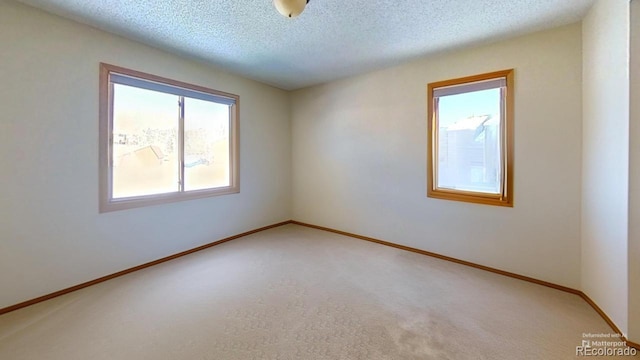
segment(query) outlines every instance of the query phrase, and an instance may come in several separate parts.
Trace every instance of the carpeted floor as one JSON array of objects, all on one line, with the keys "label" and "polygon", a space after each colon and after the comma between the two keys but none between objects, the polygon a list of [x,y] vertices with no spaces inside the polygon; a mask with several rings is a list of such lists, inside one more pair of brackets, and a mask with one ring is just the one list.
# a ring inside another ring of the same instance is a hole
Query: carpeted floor
[{"label": "carpeted floor", "polygon": [[252,235],[17,311],[0,316],[0,359],[15,360],[182,359],[497,359],[574,359],[584,333],[609,333],[613,332],[590,306],[578,296],[460,265],[380,245],[295,225],[288,225]]}]

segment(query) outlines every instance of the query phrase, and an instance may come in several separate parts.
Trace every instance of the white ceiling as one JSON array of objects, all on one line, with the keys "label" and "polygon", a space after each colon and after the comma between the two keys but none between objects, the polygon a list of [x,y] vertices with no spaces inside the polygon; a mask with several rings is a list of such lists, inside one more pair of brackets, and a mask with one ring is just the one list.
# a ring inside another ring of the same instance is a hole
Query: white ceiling
[{"label": "white ceiling", "polygon": [[283,17],[274,9],[271,0],[19,0],[24,3],[151,45],[216,65],[232,72],[288,90],[300,88],[401,63],[414,58],[461,47],[503,39],[579,21],[595,0],[311,0],[303,14],[294,20]]}]

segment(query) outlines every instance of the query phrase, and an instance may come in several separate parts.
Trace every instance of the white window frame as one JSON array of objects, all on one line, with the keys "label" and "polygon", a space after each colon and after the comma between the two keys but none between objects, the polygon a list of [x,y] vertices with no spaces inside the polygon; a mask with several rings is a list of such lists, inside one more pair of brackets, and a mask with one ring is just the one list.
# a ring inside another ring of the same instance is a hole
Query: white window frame
[{"label": "white window frame", "polygon": [[[100,189],[99,212],[106,212],[181,201],[235,193],[240,193],[239,178],[239,96],[232,94],[153,75],[108,64],[100,63],[99,115],[99,149]],[[180,182],[178,191],[159,194],[135,196],[123,198],[112,198],[113,185],[113,100],[114,83],[127,85],[150,90],[230,105],[229,144],[229,168],[230,186],[188,191],[184,190],[184,158],[182,148],[184,144],[184,120],[183,113],[179,118],[180,123],[179,140],[180,144],[179,175]]]}]

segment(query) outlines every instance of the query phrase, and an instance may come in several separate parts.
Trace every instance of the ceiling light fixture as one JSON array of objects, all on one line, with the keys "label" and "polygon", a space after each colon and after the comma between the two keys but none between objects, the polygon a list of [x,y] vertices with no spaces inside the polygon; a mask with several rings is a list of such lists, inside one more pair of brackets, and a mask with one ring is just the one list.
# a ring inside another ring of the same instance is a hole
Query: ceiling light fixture
[{"label": "ceiling light fixture", "polygon": [[273,0],[274,5],[279,13],[286,17],[292,18],[297,16],[301,14],[304,10],[309,1],[310,0]]}]

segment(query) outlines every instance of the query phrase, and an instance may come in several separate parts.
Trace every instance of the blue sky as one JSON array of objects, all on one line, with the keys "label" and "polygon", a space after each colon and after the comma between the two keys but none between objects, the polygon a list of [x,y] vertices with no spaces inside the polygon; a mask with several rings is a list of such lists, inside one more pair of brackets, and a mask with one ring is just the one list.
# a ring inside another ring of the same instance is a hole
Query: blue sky
[{"label": "blue sky", "polygon": [[439,108],[439,127],[446,127],[460,120],[473,116],[485,115],[489,114],[498,116],[500,112],[500,89],[491,89],[474,92],[440,97]]},{"label": "blue sky", "polygon": [[[115,127],[122,126],[130,131],[133,127],[141,129],[148,128],[164,128],[177,127],[179,114],[178,99],[176,95],[162,93],[114,83],[114,117]],[[185,127],[194,129],[218,127],[227,124],[229,119],[229,106],[186,97],[185,102]],[[118,124],[118,114],[127,116],[121,119],[130,119],[135,118],[135,124]]]}]

